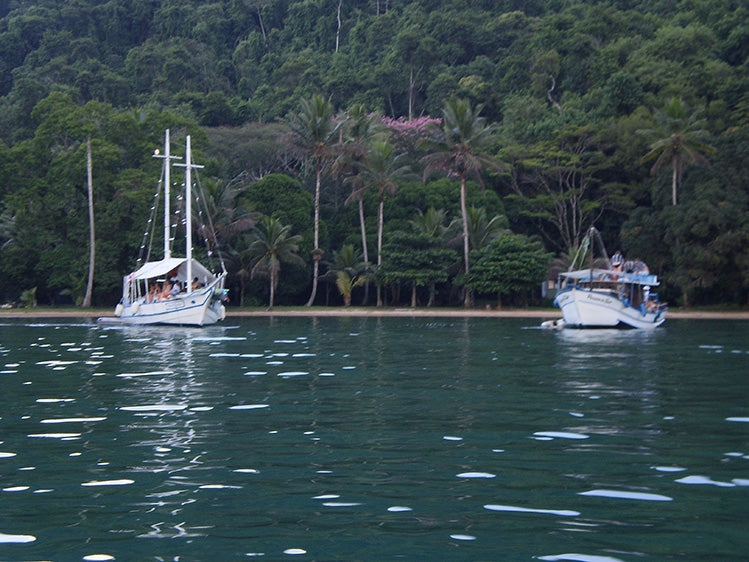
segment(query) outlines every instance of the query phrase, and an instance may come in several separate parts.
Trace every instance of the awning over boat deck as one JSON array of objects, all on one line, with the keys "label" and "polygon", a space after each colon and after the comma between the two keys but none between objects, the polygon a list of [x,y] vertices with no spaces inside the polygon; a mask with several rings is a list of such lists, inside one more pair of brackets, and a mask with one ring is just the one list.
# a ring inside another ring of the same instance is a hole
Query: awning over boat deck
[{"label": "awning over boat deck", "polygon": [[[172,271],[177,270],[177,279],[182,282],[186,282],[187,268],[187,262],[186,258],[169,258],[159,261],[146,263],[136,271],[127,276],[126,279],[135,280],[154,279],[152,278],[164,277]],[[212,273],[196,260],[192,259],[192,277],[198,277],[202,282],[211,281],[216,277]]]},{"label": "awning over boat deck", "polygon": [[[659,285],[656,275],[633,273],[625,273],[617,271],[602,269],[593,269],[592,272],[593,279],[597,281],[608,278],[613,281],[645,285]],[[591,269],[584,269],[569,272],[565,272],[558,274],[562,277],[578,280],[591,280]]]}]

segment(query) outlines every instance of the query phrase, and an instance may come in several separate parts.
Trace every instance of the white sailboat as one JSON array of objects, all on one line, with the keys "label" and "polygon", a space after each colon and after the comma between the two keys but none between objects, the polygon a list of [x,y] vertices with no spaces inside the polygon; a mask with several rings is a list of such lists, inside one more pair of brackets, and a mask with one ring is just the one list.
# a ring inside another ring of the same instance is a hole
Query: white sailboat
[{"label": "white sailboat", "polygon": [[659,285],[657,277],[646,270],[630,267],[612,268],[604,247],[605,266],[600,268],[593,267],[592,258],[594,242],[593,237],[598,235],[598,241],[603,245],[596,229],[591,227],[588,240],[591,258],[590,268],[573,270],[560,274],[559,290],[553,303],[562,310],[563,318],[561,322],[555,323],[554,327],[597,328],[610,328],[619,327],[643,329],[651,329],[659,326],[665,321],[667,306],[659,302],[657,293],[652,292],[652,288]]},{"label": "white sailboat", "polygon": [[213,324],[225,318],[224,301],[226,297],[224,286],[226,271],[222,260],[220,273],[215,274],[192,257],[192,169],[202,167],[192,163],[190,137],[186,136],[186,152],[184,164],[176,164],[185,168],[185,257],[173,257],[171,252],[170,197],[169,191],[171,160],[176,158],[170,154],[169,130],[165,135],[165,148],[163,156],[156,151],[154,157],[164,158],[164,257],[158,261],[148,261],[123,279],[123,296],[115,311],[115,316],[121,323],[138,325],[157,324],[191,325],[200,326]]}]

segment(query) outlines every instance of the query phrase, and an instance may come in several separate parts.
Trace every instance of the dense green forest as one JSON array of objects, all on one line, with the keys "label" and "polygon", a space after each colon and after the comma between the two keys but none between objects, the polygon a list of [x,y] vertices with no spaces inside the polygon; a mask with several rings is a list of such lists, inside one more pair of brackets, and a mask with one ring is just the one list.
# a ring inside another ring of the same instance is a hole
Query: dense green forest
[{"label": "dense green forest", "polygon": [[111,306],[120,298],[122,277],[136,265],[160,172],[160,160],[151,157],[169,127],[178,154],[191,134],[206,211],[196,219],[218,232],[234,304],[268,305],[271,279],[277,280],[275,304],[495,305],[541,304],[540,283],[552,270],[566,267],[592,224],[601,231],[608,251],[642,259],[662,278],[661,298],[673,304],[747,306],[749,289],[749,8],[743,0],[172,0],[8,0],[0,4],[0,302],[82,303],[89,267],[89,205],[86,168],[87,139],[91,139],[96,249],[93,305]]}]

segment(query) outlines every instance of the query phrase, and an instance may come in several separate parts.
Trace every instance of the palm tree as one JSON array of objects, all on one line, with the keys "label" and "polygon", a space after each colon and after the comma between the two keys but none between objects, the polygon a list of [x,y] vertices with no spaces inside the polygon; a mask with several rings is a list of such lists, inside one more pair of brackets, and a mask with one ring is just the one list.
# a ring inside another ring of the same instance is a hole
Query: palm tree
[{"label": "palm tree", "polygon": [[[364,183],[362,173],[365,163],[368,146],[375,140],[386,135],[384,126],[379,113],[368,112],[362,104],[354,104],[347,112],[348,117],[344,126],[343,141],[341,148],[341,153],[335,164],[335,172],[344,177],[344,183],[349,184],[352,190],[345,204],[357,201],[361,235],[363,257],[364,263],[369,263],[369,254],[364,209],[364,200],[368,186]],[[369,299],[369,281],[365,285],[363,304],[367,303]]]},{"label": "palm tree", "polygon": [[[467,99],[453,99],[447,103],[443,113],[442,125],[435,133],[435,138],[430,142],[431,148],[430,153],[421,159],[425,167],[425,177],[434,172],[440,172],[450,176],[457,177],[460,181],[460,197],[463,232],[464,271],[467,276],[469,269],[469,221],[467,207],[467,179],[474,176],[481,182],[481,172],[484,167],[501,169],[502,165],[495,159],[485,154],[494,138],[495,128],[494,124],[487,124],[486,119],[480,116],[483,105],[478,105],[474,110]],[[470,292],[466,290],[464,303],[466,307],[470,306]]]},{"label": "palm tree", "polygon": [[[425,213],[417,208],[417,215],[409,222],[413,230],[416,234],[423,234],[435,239],[446,249],[452,250],[452,243],[455,238],[455,234],[459,231],[458,221],[452,220],[447,224],[447,213],[442,209],[436,209],[430,206]],[[426,306],[429,307],[433,306],[436,295],[436,280],[432,278],[428,281],[429,289],[429,298]],[[451,265],[446,268],[446,271],[453,273],[460,268],[459,262],[457,265]]]},{"label": "palm tree", "polygon": [[642,161],[647,162],[654,161],[650,172],[655,175],[665,166],[670,164],[672,172],[672,204],[677,205],[677,188],[686,164],[700,164],[709,166],[709,162],[703,153],[716,153],[716,148],[702,142],[703,138],[710,134],[703,128],[706,120],[698,118],[700,111],[696,111],[689,115],[686,106],[680,98],[671,98],[667,103],[663,111],[655,110],[656,128],[639,130],[638,133],[655,138],[649,146],[650,151],[643,156]]},{"label": "palm tree", "polygon": [[338,271],[336,278],[336,285],[344,300],[344,307],[351,307],[351,298],[354,288],[363,284],[366,283],[366,278],[354,276],[345,271]]},{"label": "palm tree", "polygon": [[[367,154],[363,174],[364,184],[377,189],[378,199],[377,222],[377,267],[382,265],[382,242],[384,215],[384,200],[387,193],[394,194],[398,188],[398,182],[407,180],[413,177],[410,166],[406,164],[407,155],[403,153],[396,153],[394,146],[388,140],[380,140],[374,142]],[[377,290],[377,306],[382,306],[381,287],[378,283]]]},{"label": "palm tree", "polygon": [[437,209],[430,207],[425,213],[417,208],[417,215],[409,222],[415,232],[429,235],[436,238],[445,239],[451,228],[451,224],[445,224],[446,214],[443,209]]},{"label": "palm tree", "polygon": [[[244,249],[240,250],[239,249],[247,239],[244,237],[233,244],[229,245],[226,249],[225,259],[229,264],[228,268],[239,282],[239,308],[244,307],[244,302],[245,288],[247,281],[251,278],[252,256],[248,246],[249,242],[245,245]],[[250,242],[255,239],[250,235]]]},{"label": "palm tree", "polygon": [[204,239],[210,255],[215,248],[218,243],[229,251],[233,241],[236,236],[251,229],[259,215],[247,205],[237,200],[243,191],[238,178],[227,183],[211,180],[198,183],[199,202],[194,208],[195,215],[193,219],[199,225],[197,231]]},{"label": "palm tree", "polygon": [[484,208],[469,207],[468,212],[469,238],[469,247],[474,250],[479,250],[486,246],[501,235],[510,232],[507,228],[507,219],[501,215],[496,215],[489,220]]},{"label": "palm tree", "polygon": [[345,176],[345,182],[351,185],[352,192],[345,202],[346,204],[357,200],[362,241],[362,249],[364,261],[369,262],[363,202],[368,186],[363,180],[362,171],[364,167],[367,148],[377,137],[384,134],[384,129],[379,114],[367,112],[362,104],[355,104],[348,110],[348,117],[344,131],[344,139],[340,156],[336,161],[335,167],[337,172]]},{"label": "palm tree", "polygon": [[210,179],[204,182],[198,180],[196,192],[196,203],[193,207],[193,222],[198,225],[197,232],[203,239],[209,260],[213,260],[215,252],[222,269],[226,269],[226,260],[229,264],[228,268],[239,281],[239,307],[244,305],[245,282],[250,278],[250,257],[247,250],[247,232],[254,226],[259,214],[253,210],[251,206],[239,200],[242,190],[238,178],[227,183]]},{"label": "palm tree", "polygon": [[0,215],[0,249],[16,247],[18,245],[19,235],[16,223],[16,216],[11,214],[6,208]]},{"label": "palm tree", "polygon": [[302,237],[301,235],[290,235],[291,227],[282,225],[278,219],[262,215],[255,226],[253,240],[248,249],[252,258],[251,277],[261,274],[268,275],[270,282],[269,310],[273,310],[275,291],[278,284],[282,263],[304,265],[304,260],[297,254]]},{"label": "palm tree", "polygon": [[365,284],[368,280],[368,263],[362,262],[360,252],[356,250],[353,244],[344,244],[340,250],[333,252],[333,258],[332,262],[328,263],[328,277],[334,279],[337,287],[344,299],[344,305],[347,307],[351,305],[351,297],[354,288]]},{"label": "palm tree", "polygon": [[301,100],[299,111],[291,114],[287,122],[291,129],[293,138],[298,147],[314,161],[316,177],[314,205],[314,247],[312,251],[313,263],[313,283],[311,295],[305,306],[311,306],[315,299],[317,290],[319,273],[319,262],[324,252],[319,247],[319,223],[321,182],[322,176],[334,158],[334,147],[338,141],[338,132],[344,121],[335,119],[333,106],[331,102],[319,95],[314,95],[309,99]]},{"label": "palm tree", "polygon": [[352,275],[355,275],[360,273],[366,271],[367,265],[362,259],[361,252],[352,244],[344,244],[340,250],[335,250],[332,252],[333,260],[324,262],[328,269],[327,274],[330,280],[334,280],[338,271],[345,271]]}]

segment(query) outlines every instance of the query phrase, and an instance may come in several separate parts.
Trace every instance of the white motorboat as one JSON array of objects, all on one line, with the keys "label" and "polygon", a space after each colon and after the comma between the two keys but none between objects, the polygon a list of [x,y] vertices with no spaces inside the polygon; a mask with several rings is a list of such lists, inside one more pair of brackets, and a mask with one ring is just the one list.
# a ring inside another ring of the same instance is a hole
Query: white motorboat
[{"label": "white motorboat", "polygon": [[[646,329],[658,327],[665,321],[667,306],[659,302],[658,295],[651,290],[659,285],[657,275],[652,275],[646,270],[624,264],[619,268],[612,268],[607,255],[604,266],[600,268],[592,267],[560,273],[559,289],[553,303],[562,310],[563,320],[553,327],[598,328],[612,328],[616,327]],[[590,246],[591,257],[593,248],[592,238],[598,232],[592,227],[586,247]]]},{"label": "white motorboat", "polygon": [[123,296],[115,311],[115,316],[121,323],[138,325],[153,324],[193,325],[198,326],[213,324],[224,319],[226,294],[224,287],[226,271],[222,260],[220,273],[215,274],[192,257],[192,169],[202,167],[191,163],[190,135],[186,137],[186,152],[184,164],[176,164],[185,167],[184,221],[185,225],[185,257],[175,257],[171,256],[170,177],[171,160],[175,158],[170,153],[169,130],[165,136],[165,150],[163,156],[156,151],[155,156],[164,159],[164,258],[157,261],[147,261],[123,279]]}]

